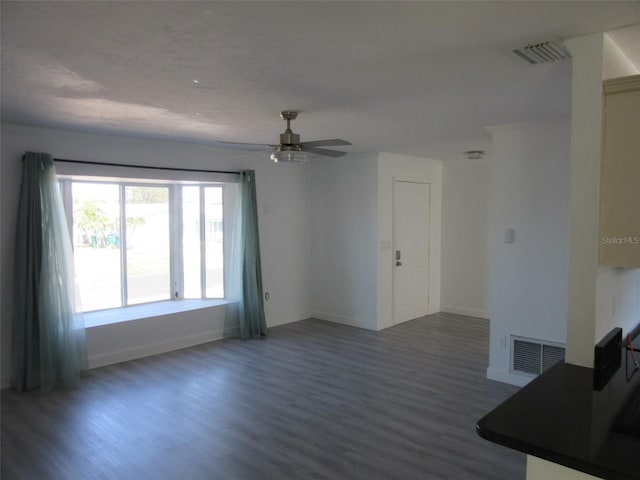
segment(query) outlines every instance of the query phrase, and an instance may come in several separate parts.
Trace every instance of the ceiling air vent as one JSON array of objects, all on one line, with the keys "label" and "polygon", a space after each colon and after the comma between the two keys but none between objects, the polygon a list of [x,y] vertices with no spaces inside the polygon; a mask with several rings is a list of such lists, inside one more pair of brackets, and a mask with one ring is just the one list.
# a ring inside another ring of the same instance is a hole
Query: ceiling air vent
[{"label": "ceiling air vent", "polygon": [[553,63],[553,62],[566,59],[571,58],[571,54],[561,42],[557,41],[548,41],[544,42],[529,44],[525,47],[512,50],[512,53],[520,59],[525,61],[530,64]]}]

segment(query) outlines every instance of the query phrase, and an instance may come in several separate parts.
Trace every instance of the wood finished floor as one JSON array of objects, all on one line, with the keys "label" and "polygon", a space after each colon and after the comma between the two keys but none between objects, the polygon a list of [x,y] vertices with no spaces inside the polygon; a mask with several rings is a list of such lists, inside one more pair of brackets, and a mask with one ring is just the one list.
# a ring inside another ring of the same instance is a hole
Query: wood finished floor
[{"label": "wood finished floor", "polygon": [[434,314],[376,333],[317,320],[307,320],[270,329],[267,340],[252,341],[226,340],[94,370],[78,389],[47,394],[2,392],[1,419],[1,479],[230,479],[497,479],[525,479],[525,456],[477,437],[474,423],[517,389],[484,378],[488,359],[488,321],[448,314]]}]

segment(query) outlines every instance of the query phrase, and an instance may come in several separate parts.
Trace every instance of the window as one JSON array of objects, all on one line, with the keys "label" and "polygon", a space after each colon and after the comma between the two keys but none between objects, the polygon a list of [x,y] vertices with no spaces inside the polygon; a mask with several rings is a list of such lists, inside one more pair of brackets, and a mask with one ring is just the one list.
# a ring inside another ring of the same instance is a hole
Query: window
[{"label": "window", "polygon": [[223,191],[221,187],[208,187],[188,186],[182,188],[182,209],[183,229],[182,238],[184,266],[184,298],[224,298],[223,199]]},{"label": "window", "polygon": [[61,177],[61,185],[74,246],[74,259],[79,292],[78,309],[85,312],[122,307],[160,301],[186,299],[225,298],[225,212],[230,219],[228,203],[233,203],[234,184],[222,183],[175,183],[133,179],[117,179],[99,180],[75,176],[70,178]]}]

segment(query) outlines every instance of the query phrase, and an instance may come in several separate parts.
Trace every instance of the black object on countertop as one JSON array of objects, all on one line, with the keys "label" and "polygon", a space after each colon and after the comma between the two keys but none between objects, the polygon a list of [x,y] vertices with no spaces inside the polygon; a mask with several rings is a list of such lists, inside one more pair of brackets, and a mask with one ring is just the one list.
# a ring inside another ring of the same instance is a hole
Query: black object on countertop
[{"label": "black object on countertop", "polygon": [[605,386],[621,364],[621,358],[620,351],[622,347],[622,328],[616,327],[609,332],[602,340],[595,345],[594,350],[594,368],[595,372],[594,379],[594,388],[599,390]]},{"label": "black object on countertop", "polygon": [[[640,437],[636,432],[640,397],[639,376],[630,382],[626,381],[624,369],[620,368],[600,391],[593,389],[594,369],[582,367],[561,362],[538,377],[479,421],[476,427],[477,433],[485,439],[564,466],[606,479],[623,480],[640,479]],[[621,355],[625,355],[627,350],[622,348]]]}]

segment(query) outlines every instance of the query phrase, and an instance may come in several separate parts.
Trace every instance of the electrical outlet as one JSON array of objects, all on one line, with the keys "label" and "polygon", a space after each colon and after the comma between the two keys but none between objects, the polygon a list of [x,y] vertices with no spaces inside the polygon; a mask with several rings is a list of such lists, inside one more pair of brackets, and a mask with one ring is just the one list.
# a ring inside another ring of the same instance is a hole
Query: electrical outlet
[{"label": "electrical outlet", "polygon": [[270,297],[270,293],[269,292],[265,292],[264,295],[265,301],[269,301]]}]

